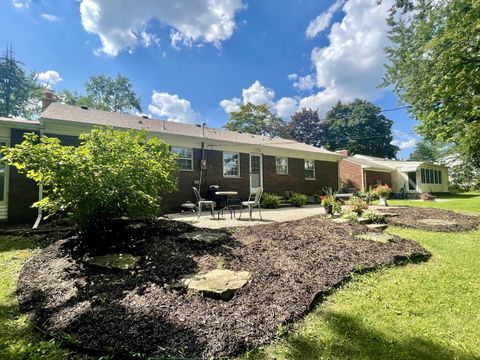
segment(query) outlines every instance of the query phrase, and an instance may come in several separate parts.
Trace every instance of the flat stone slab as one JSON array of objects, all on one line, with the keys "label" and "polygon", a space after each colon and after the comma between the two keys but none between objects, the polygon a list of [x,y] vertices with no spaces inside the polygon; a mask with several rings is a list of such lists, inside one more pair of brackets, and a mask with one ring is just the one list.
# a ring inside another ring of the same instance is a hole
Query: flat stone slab
[{"label": "flat stone slab", "polygon": [[191,291],[202,294],[204,296],[209,297],[214,299],[229,300],[231,299],[236,291],[246,285],[251,280],[251,274],[246,271],[241,271],[237,272],[223,269],[216,269],[208,272],[188,275],[180,280],[179,284]]},{"label": "flat stone slab", "polygon": [[395,238],[391,235],[386,233],[371,232],[373,233],[368,233],[364,234],[356,235],[357,238],[364,240],[377,241],[377,242],[386,243]]},{"label": "flat stone slab", "polygon": [[383,230],[387,228],[389,226],[386,224],[367,224],[366,227],[371,230]]},{"label": "flat stone slab", "polygon": [[100,256],[95,256],[87,260],[89,264],[105,268],[111,269],[130,270],[134,268],[139,259],[139,257],[130,254],[114,253],[112,254],[108,254]]},{"label": "flat stone slab", "polygon": [[435,219],[421,219],[416,221],[422,223],[429,225],[457,225],[457,222],[449,220]]},{"label": "flat stone slab", "polygon": [[348,219],[340,218],[336,218],[332,220],[333,222],[338,223],[345,223],[350,221]]},{"label": "flat stone slab", "polygon": [[226,239],[228,236],[227,234],[219,232],[214,232],[194,231],[196,232],[184,233],[179,236],[179,239],[187,240],[205,244],[212,245],[219,243]]},{"label": "flat stone slab", "polygon": [[398,217],[399,215],[398,213],[394,213],[382,212],[381,214],[386,217]]},{"label": "flat stone slab", "polygon": [[357,219],[358,223],[363,224],[369,224],[371,222],[370,219],[366,218],[359,218]]}]

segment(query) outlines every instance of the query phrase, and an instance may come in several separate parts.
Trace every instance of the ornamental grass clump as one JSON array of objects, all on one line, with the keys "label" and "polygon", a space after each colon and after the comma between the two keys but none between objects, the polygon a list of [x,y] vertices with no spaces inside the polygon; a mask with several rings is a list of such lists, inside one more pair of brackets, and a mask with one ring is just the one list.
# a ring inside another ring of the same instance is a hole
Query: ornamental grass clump
[{"label": "ornamental grass clump", "polygon": [[12,148],[3,147],[0,151],[8,165],[14,166],[27,177],[44,186],[44,197],[32,205],[48,216],[60,213],[65,214],[75,222],[80,230],[85,233],[92,232],[113,218],[124,217],[151,220],[155,219],[160,208],[160,194],[175,191],[177,181],[177,165],[176,156],[171,153],[167,144],[155,137],[147,139],[147,132],[121,131],[110,128],[96,128],[88,133],[80,135],[80,143],[78,147],[61,145],[60,139],[30,133],[24,135],[24,141]]},{"label": "ornamental grass clump", "polygon": [[323,190],[323,191],[325,195],[320,196],[320,204],[324,207],[327,214],[331,214],[336,212],[340,210],[341,208],[340,202],[336,200],[336,192],[331,189],[333,188],[328,188]]}]

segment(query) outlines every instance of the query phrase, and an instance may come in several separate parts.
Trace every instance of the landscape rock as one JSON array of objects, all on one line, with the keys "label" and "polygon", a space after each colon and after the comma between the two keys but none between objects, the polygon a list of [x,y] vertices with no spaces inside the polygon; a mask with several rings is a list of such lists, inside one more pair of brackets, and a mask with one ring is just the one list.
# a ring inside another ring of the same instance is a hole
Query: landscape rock
[{"label": "landscape rock", "polygon": [[398,217],[399,215],[398,213],[394,213],[382,212],[381,214],[386,217]]},{"label": "landscape rock", "polygon": [[211,232],[197,231],[186,233],[180,235],[179,238],[180,239],[211,245],[217,244],[225,240],[228,236],[227,234],[219,232]]},{"label": "landscape rock", "polygon": [[372,221],[370,219],[366,218],[359,218],[357,219],[358,223],[363,224],[368,224]]},{"label": "landscape rock", "polygon": [[336,218],[332,220],[333,222],[338,223],[345,223],[349,221],[348,219],[340,218]]},{"label": "landscape rock", "polygon": [[87,260],[89,264],[97,266],[111,269],[130,270],[134,268],[139,259],[139,257],[130,254],[114,253],[112,254],[108,254],[100,256],[94,256]]},{"label": "landscape rock", "polygon": [[246,285],[251,280],[251,274],[246,271],[241,271],[237,272],[229,270],[220,269],[216,269],[208,272],[188,275],[181,279],[180,283],[190,291],[197,292],[203,295],[214,299],[229,300],[231,299],[236,291]]},{"label": "landscape rock", "polygon": [[428,219],[423,219],[417,220],[418,222],[429,225],[456,225],[457,223],[457,222],[449,220],[439,219],[432,219],[426,218]]},{"label": "landscape rock", "polygon": [[366,227],[371,230],[383,230],[387,228],[389,226],[386,224],[367,224]]}]

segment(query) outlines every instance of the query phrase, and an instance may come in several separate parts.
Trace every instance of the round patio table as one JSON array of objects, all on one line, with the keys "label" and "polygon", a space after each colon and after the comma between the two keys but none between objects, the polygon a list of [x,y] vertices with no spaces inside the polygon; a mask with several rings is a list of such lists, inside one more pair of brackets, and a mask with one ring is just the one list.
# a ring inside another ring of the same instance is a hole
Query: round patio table
[{"label": "round patio table", "polygon": [[238,192],[236,191],[218,191],[214,194],[221,196],[226,196],[226,203],[224,207],[222,209],[218,210],[218,219],[220,219],[220,213],[222,213],[222,217],[223,217],[223,213],[226,209],[227,210],[229,211],[231,215],[231,219],[234,218],[235,218],[235,209],[230,207],[229,206],[228,199],[229,201],[229,196],[233,196],[238,195]]}]

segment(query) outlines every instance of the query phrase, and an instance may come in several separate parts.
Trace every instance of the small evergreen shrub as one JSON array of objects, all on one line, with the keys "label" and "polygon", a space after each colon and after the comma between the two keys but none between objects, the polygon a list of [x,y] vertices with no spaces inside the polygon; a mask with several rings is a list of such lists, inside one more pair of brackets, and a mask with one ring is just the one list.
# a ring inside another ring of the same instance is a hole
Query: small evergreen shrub
[{"label": "small evergreen shrub", "polygon": [[307,204],[307,196],[303,194],[299,193],[292,193],[289,199],[287,200],[290,202],[295,206],[297,207],[301,207]]},{"label": "small evergreen shrub", "polygon": [[280,203],[280,198],[278,195],[270,193],[264,193],[261,201],[262,207],[271,209],[275,209],[279,207]]}]

